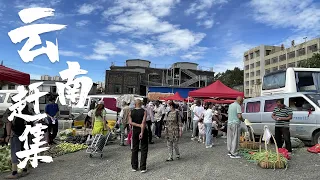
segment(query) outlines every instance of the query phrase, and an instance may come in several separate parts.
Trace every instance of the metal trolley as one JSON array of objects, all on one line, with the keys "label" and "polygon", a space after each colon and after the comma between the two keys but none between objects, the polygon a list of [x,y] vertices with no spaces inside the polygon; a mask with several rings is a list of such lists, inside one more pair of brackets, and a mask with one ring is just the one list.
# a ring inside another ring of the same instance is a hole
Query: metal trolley
[{"label": "metal trolley", "polygon": [[105,135],[99,134],[95,135],[93,139],[91,144],[88,147],[86,151],[86,153],[88,153],[90,158],[92,158],[94,154],[99,154],[101,159],[103,156],[103,149],[106,145],[111,134],[111,132],[109,132]]}]

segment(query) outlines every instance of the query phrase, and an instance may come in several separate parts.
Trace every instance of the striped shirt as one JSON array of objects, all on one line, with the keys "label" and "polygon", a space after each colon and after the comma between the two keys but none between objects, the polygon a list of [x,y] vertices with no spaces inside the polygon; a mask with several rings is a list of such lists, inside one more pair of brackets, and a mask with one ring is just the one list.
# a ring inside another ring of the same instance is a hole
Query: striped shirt
[{"label": "striped shirt", "polygon": [[[288,117],[293,114],[293,112],[291,108],[285,106],[281,109],[277,107],[273,110],[273,115],[274,113],[277,118],[284,118]],[[289,127],[290,121],[289,119],[289,121],[285,120],[286,121],[280,121],[276,120],[275,126],[278,127]]]}]

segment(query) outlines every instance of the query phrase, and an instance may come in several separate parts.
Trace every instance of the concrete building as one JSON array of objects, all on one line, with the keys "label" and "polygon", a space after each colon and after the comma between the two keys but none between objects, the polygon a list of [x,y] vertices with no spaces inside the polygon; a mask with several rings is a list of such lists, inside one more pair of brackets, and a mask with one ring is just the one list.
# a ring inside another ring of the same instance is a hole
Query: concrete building
[{"label": "concrete building", "polygon": [[246,97],[253,97],[260,96],[261,88],[262,77],[266,74],[275,71],[285,69],[289,67],[297,67],[300,62],[312,57],[314,53],[319,52],[320,42],[320,37],[297,45],[295,45],[293,40],[291,47],[287,48],[283,46],[273,46],[261,45],[257,47],[253,48],[249,50],[244,53],[244,93]]},{"label": "concrete building", "polygon": [[110,70],[106,70],[105,91],[106,94],[134,94],[147,95],[148,87],[158,86],[173,87],[203,87],[213,82],[214,76],[214,71],[206,71],[198,70],[198,64],[189,62],[179,62],[175,63],[169,68],[154,68],[150,67],[151,62],[146,60],[136,59],[126,60],[126,66],[111,66]]},{"label": "concrete building", "polygon": [[42,75],[41,78],[41,80],[51,80],[51,77],[48,75]]}]

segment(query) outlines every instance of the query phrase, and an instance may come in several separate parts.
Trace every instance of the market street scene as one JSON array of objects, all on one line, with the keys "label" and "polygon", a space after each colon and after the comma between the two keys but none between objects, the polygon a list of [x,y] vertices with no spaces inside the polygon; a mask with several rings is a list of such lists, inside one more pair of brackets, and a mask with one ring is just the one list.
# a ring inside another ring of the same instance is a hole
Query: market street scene
[{"label": "market street scene", "polygon": [[196,179],[260,180],[279,179],[320,180],[320,16],[320,2],[313,0],[304,1],[248,0],[241,1],[227,0],[196,0],[192,1],[170,0],[47,0],[2,0],[0,4],[0,37],[1,41],[0,66],[0,179],[48,180],[127,179],[191,180]]}]

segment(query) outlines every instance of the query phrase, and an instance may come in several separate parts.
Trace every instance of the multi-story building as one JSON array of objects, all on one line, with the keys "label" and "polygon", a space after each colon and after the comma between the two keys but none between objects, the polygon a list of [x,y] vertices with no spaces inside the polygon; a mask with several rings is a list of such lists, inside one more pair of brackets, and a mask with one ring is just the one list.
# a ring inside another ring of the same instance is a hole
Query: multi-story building
[{"label": "multi-story building", "polygon": [[151,62],[146,60],[136,59],[126,60],[126,66],[117,66],[111,65],[110,70],[106,70],[105,91],[106,94],[134,94],[147,95],[148,87],[162,86],[163,87],[203,87],[213,82],[214,78],[214,74],[213,70],[209,71],[198,70],[198,64],[189,62],[179,62],[175,63],[169,68],[154,68],[150,67]]},{"label": "multi-story building", "polygon": [[249,50],[244,53],[244,93],[246,97],[252,97],[259,96],[261,91],[261,86],[262,78],[265,74],[276,71],[288,68],[289,67],[297,67],[300,62],[312,57],[314,53],[319,52],[320,42],[320,37],[297,45],[295,45],[293,40],[291,47],[287,48],[283,46],[273,46],[261,45],[257,47],[253,48]]},{"label": "multi-story building", "polygon": [[51,77],[48,75],[42,75],[41,78],[41,80],[51,80]]}]

